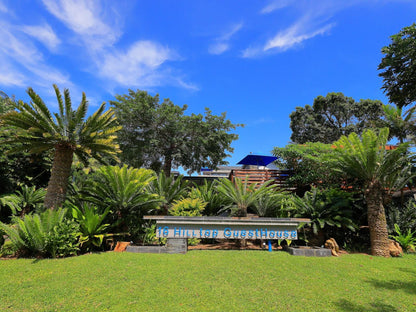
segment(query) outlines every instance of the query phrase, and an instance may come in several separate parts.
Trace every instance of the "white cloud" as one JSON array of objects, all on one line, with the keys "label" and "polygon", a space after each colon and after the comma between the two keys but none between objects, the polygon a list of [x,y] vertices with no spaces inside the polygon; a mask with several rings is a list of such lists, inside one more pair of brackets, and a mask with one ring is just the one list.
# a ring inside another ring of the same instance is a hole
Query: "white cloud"
[{"label": "white cloud", "polygon": [[121,34],[114,25],[107,25],[100,16],[100,14],[104,14],[100,6],[101,2],[97,1],[89,0],[43,0],[43,2],[49,12],[64,23],[66,26],[77,34],[81,36],[88,45],[89,48],[96,49],[114,44]]},{"label": "white cloud", "polygon": [[271,49],[277,49],[281,51],[284,51],[291,48],[296,45],[301,43],[306,40],[310,39],[316,36],[326,34],[335,24],[328,24],[322,27],[311,32],[306,32],[302,24],[295,24],[287,29],[279,32],[276,36],[268,41],[263,48],[263,51],[267,51]]},{"label": "white cloud", "polygon": [[243,26],[243,23],[237,23],[239,24],[232,25],[232,27],[222,34],[222,35],[215,39],[215,42],[210,45],[208,49],[209,54],[219,55],[227,51],[230,47],[229,41],[233,35],[234,36]]},{"label": "white cloud", "polygon": [[158,71],[161,65],[167,61],[175,58],[175,54],[170,51],[169,49],[151,41],[137,41],[125,52],[115,51],[106,55],[103,55],[103,60],[98,62],[97,66],[100,70],[100,73],[103,77],[112,79],[122,85],[127,86],[141,86],[158,85],[162,84],[162,79],[163,75]]},{"label": "white cloud", "polygon": [[216,42],[218,43],[211,44],[209,47],[208,51],[210,54],[219,55],[223,53],[229,49],[229,44],[221,42]]},{"label": "white cloud", "polygon": [[22,27],[22,31],[36,39],[41,42],[51,50],[55,50],[58,45],[60,44],[60,40],[52,29],[48,24],[46,24],[42,26],[24,26]]},{"label": "white cloud", "polygon": [[288,0],[274,0],[266,6],[259,12],[262,14],[267,14],[277,10],[281,9],[290,5],[292,1]]},{"label": "white cloud", "polygon": [[5,23],[0,25],[0,41],[9,43],[0,47],[0,58],[2,62],[1,71],[3,72],[1,80],[4,85],[29,86],[50,86],[55,82],[61,82],[71,86],[68,76],[62,73],[58,70],[48,65],[45,61],[42,54],[28,37],[16,31],[17,28]]}]

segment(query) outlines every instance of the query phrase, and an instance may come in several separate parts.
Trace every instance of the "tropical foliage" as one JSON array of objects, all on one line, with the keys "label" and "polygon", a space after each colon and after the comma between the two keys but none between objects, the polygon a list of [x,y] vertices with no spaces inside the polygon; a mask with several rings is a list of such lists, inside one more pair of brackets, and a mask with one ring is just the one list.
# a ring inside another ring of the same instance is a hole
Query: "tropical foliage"
[{"label": "tropical foliage", "polygon": [[226,206],[230,203],[228,198],[227,198],[221,193],[217,191],[217,180],[210,182],[205,179],[204,184],[192,188],[189,194],[190,198],[197,198],[201,200],[207,204],[204,210],[204,214],[208,216],[213,216],[217,215],[222,208]]},{"label": "tropical foliage", "polygon": [[34,186],[30,187],[26,185],[22,185],[21,190],[17,190],[15,194],[5,195],[0,197],[0,206],[4,206],[9,207],[13,215],[18,215],[16,214],[24,215],[41,207],[47,190],[42,189],[38,189]]},{"label": "tropical foliage", "polygon": [[388,241],[388,235],[385,211],[383,203],[383,196],[385,189],[392,190],[402,187],[413,175],[411,171],[412,166],[411,161],[411,156],[408,151],[408,143],[398,145],[396,149],[388,150],[386,148],[389,132],[388,128],[382,128],[378,134],[372,130],[368,130],[364,132],[361,139],[356,133],[351,133],[348,137],[344,136],[334,144],[334,152],[330,159],[334,170],[344,173],[355,179],[358,184],[362,186],[367,206],[368,223],[370,231],[371,251],[372,255],[389,256]]},{"label": "tropical foliage", "polygon": [[52,115],[43,100],[34,92],[32,88],[28,88],[27,92],[31,99],[30,105],[20,101],[14,110],[3,115],[1,119],[4,124],[15,127],[21,131],[15,137],[7,137],[5,143],[18,143],[13,151],[28,150],[32,153],[39,153],[45,151],[53,151],[54,155],[51,174],[44,202],[46,208],[58,208],[64,202],[74,154],[86,165],[91,157],[102,161],[104,156],[116,157],[118,146],[113,142],[116,138],[115,133],[121,128],[116,125],[116,120],[111,110],[104,112],[105,107],[104,102],[96,112],[85,120],[88,106],[85,93],[83,93],[81,102],[77,110],[73,110],[69,90],[65,89],[63,98],[56,84],[54,86],[60,112]]},{"label": "tropical foliage", "polygon": [[258,199],[266,193],[277,186],[271,184],[272,181],[269,181],[259,186],[255,183],[251,184],[248,183],[248,179],[242,180],[238,178],[233,182],[227,179],[221,179],[218,184],[217,189],[224,196],[230,200],[231,204],[224,208],[230,209],[231,215],[242,217],[247,217],[247,212],[249,207],[253,207]]},{"label": "tropical foliage", "polygon": [[175,177],[166,176],[165,172],[160,172],[156,180],[153,180],[150,184],[148,189],[150,193],[157,195],[158,203],[156,209],[159,214],[167,215],[170,208],[174,201],[186,197],[189,191],[189,185],[188,181],[183,180],[183,176],[181,175],[175,178]]},{"label": "tropical foliage", "polygon": [[78,237],[79,233],[78,225],[74,222],[66,218],[66,209],[49,210],[49,209],[39,214],[32,214],[26,215],[22,218],[17,217],[13,217],[11,225],[7,225],[0,222],[0,229],[8,236],[18,253],[23,256],[61,257],[75,255],[79,249]]},{"label": "tropical foliage", "polygon": [[308,218],[311,220],[311,225],[314,234],[318,234],[318,232],[330,227],[344,227],[350,229],[351,231],[355,231],[355,226],[352,217],[352,209],[353,203],[352,194],[337,189],[321,190],[314,188],[310,191],[306,192],[302,198],[295,195],[294,194],[293,199],[296,209],[293,213],[293,217]]},{"label": "tropical foliage", "polygon": [[69,205],[69,213],[79,225],[80,235],[80,246],[84,251],[88,251],[101,248],[102,245],[105,238],[111,237],[114,235],[108,233],[109,228],[111,224],[105,224],[104,221],[106,217],[109,212],[109,207],[102,213],[98,211],[97,207],[91,205],[85,204],[79,208],[73,205]]},{"label": "tropical foliage", "polygon": [[408,229],[406,233],[402,232],[397,224],[393,226],[395,227],[395,231],[398,235],[391,235],[391,237],[395,240],[401,245],[405,252],[411,251],[409,250],[415,251],[416,239],[416,231],[412,233],[410,229]]}]

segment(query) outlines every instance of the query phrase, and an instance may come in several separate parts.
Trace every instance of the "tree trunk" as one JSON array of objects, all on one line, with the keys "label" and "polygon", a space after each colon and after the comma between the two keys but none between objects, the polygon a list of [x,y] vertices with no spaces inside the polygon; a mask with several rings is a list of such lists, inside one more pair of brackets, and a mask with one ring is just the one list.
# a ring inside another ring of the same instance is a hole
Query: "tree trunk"
[{"label": "tree trunk", "polygon": [[381,185],[378,181],[372,181],[365,192],[365,197],[367,204],[368,223],[370,232],[371,250],[371,254],[375,256],[379,256],[390,257],[388,235],[385,211],[383,204],[383,189]]},{"label": "tree trunk", "polygon": [[164,172],[166,177],[170,177],[172,165],[172,157],[169,153],[169,155],[166,155],[165,158],[164,162],[163,169]]},{"label": "tree trunk", "polygon": [[67,189],[68,181],[70,175],[73,158],[73,151],[70,147],[63,145],[57,145],[55,148],[55,153],[51,172],[51,176],[48,183],[47,192],[44,201],[45,208],[54,209],[59,208],[63,203],[65,199]]}]

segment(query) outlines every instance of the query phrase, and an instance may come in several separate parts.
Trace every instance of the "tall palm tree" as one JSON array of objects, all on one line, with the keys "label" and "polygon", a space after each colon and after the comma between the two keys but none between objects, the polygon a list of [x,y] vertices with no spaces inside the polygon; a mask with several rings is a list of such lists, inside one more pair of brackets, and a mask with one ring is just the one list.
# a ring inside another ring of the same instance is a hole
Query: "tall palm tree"
[{"label": "tall palm tree", "polygon": [[121,128],[116,122],[113,111],[109,110],[104,113],[105,103],[100,106],[96,112],[85,120],[88,106],[85,94],[83,92],[81,102],[77,110],[73,110],[69,90],[64,88],[64,101],[57,86],[53,85],[59,105],[59,113],[54,113],[54,118],[41,98],[34,92],[32,88],[28,88],[27,92],[31,99],[30,105],[21,101],[17,105],[16,109],[0,117],[3,123],[14,127],[20,130],[17,136],[5,140],[9,143],[22,143],[21,147],[15,149],[15,151],[24,149],[34,153],[50,150],[54,153],[51,175],[44,202],[45,207],[54,209],[62,205],[66,194],[67,186],[74,154],[86,165],[91,157],[101,161],[105,155],[115,158],[119,149],[118,145],[114,143],[116,138],[115,132]]},{"label": "tall palm tree", "polygon": [[402,115],[403,111],[402,108],[389,105],[383,105],[383,109],[386,120],[390,129],[390,137],[397,137],[400,143],[402,143],[410,138],[414,140],[414,134],[416,129],[415,122],[415,116],[416,106],[411,108]]},{"label": "tall palm tree", "polygon": [[383,195],[386,189],[391,191],[400,188],[412,177],[411,170],[411,156],[408,152],[408,143],[398,145],[396,149],[392,150],[386,150],[386,145],[389,133],[389,128],[382,128],[378,135],[372,130],[365,131],[360,139],[358,135],[354,133],[350,134],[348,137],[344,136],[334,143],[335,147],[333,155],[333,168],[344,173],[362,183],[365,198],[367,205],[368,223],[370,232],[371,248],[371,254],[373,255],[389,257],[388,238],[388,233],[386,221],[385,210],[383,204]]}]

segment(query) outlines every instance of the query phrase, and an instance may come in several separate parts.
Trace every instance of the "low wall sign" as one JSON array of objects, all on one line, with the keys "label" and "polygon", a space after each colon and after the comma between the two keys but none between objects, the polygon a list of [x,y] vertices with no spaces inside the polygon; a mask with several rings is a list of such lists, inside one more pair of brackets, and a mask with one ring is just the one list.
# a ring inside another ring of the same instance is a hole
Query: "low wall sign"
[{"label": "low wall sign", "polygon": [[273,240],[286,239],[295,240],[298,238],[297,231],[298,226],[302,223],[308,223],[309,219],[279,218],[281,219],[271,218],[236,218],[214,217],[184,217],[162,216],[148,216],[144,218],[156,220],[157,225],[156,232],[156,236],[162,238],[206,238],[229,239],[264,239]]}]

